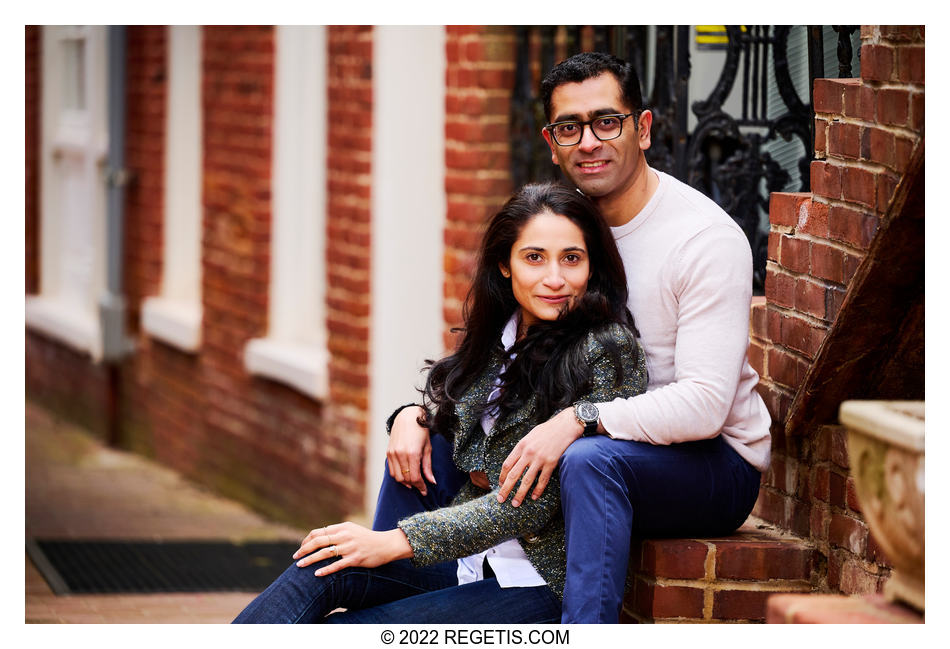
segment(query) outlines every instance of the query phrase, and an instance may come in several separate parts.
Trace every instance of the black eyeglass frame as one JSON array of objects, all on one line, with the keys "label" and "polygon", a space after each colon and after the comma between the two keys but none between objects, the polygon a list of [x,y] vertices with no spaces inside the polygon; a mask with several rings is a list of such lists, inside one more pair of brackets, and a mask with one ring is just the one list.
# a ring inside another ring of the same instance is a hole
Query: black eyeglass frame
[{"label": "black eyeglass frame", "polygon": [[[640,111],[635,111],[627,114],[609,114],[599,115],[587,121],[569,120],[565,120],[548,124],[543,127],[550,133],[555,143],[559,146],[575,146],[583,140],[583,131],[585,126],[589,127],[594,137],[600,141],[609,141],[622,136],[623,122],[627,117],[634,116],[635,128],[638,128],[638,118]],[[600,137],[593,128],[593,122],[610,117],[619,118],[620,128],[615,136],[604,138]],[[555,127],[565,124],[575,124],[580,126],[580,134],[578,140],[571,144],[563,144],[559,142],[554,131]]]}]

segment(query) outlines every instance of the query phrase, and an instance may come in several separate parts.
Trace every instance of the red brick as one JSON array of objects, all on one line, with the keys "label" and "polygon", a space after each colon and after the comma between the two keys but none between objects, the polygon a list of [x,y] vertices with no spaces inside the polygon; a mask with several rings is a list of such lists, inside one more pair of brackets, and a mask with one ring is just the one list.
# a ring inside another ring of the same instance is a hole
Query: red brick
[{"label": "red brick", "polygon": [[796,282],[795,278],[785,273],[779,272],[768,272],[766,276],[765,287],[765,294],[770,304],[771,303],[790,308],[795,307],[795,292]]},{"label": "red brick", "polygon": [[828,147],[827,151],[829,156],[833,156],[856,159],[860,158],[861,148],[861,128],[858,124],[836,121],[834,121],[830,124],[828,136]]},{"label": "red brick", "polygon": [[895,140],[895,162],[894,169],[899,173],[905,172],[909,164],[915,145],[915,141],[908,138],[898,137]]},{"label": "red brick", "polygon": [[924,119],[925,99],[923,93],[913,93],[911,97],[911,115],[909,125],[912,129],[918,132],[922,131],[924,127]]},{"label": "red brick", "polygon": [[814,194],[834,199],[840,198],[842,185],[841,176],[841,168],[825,161],[812,161],[810,168],[811,187]]},{"label": "red brick", "polygon": [[809,533],[811,508],[809,504],[796,499],[790,499],[790,512],[783,524],[792,534],[802,537],[806,537]]},{"label": "red brick", "polygon": [[770,194],[769,213],[770,222],[775,225],[794,227],[799,223],[799,216],[803,205],[807,204],[811,199],[811,193],[774,192]]},{"label": "red brick", "polygon": [[815,134],[814,149],[815,158],[820,159],[824,158],[825,156],[827,145],[827,131],[829,122],[825,119],[816,117],[814,121],[814,130]]},{"label": "red brick", "polygon": [[829,214],[829,238],[860,248],[868,249],[876,233],[879,222],[878,215],[836,205],[831,207]]},{"label": "red brick", "polygon": [[674,618],[678,617],[700,619],[703,615],[704,589],[681,586],[666,586],[646,581],[638,577],[635,583],[635,611],[641,615],[651,618]]},{"label": "red brick", "polygon": [[733,540],[716,541],[716,552],[715,575],[717,579],[766,581],[772,579],[796,579],[809,580],[811,572],[813,550],[800,543],[794,542],[760,542],[739,539]]},{"label": "red brick", "polygon": [[796,355],[781,348],[770,348],[768,354],[768,365],[771,378],[777,382],[792,388],[798,388],[807,370],[808,365]]},{"label": "red brick", "polygon": [[914,47],[905,46],[898,49],[897,56],[898,80],[904,83],[924,84],[925,56],[924,46]]},{"label": "red brick", "polygon": [[797,280],[795,287],[795,308],[800,311],[818,318],[826,318],[826,287],[822,284],[818,284],[803,278]]},{"label": "red brick", "polygon": [[830,492],[829,470],[825,467],[821,466],[817,466],[812,468],[811,493],[812,498],[825,502],[829,502]]},{"label": "red brick", "polygon": [[816,242],[812,242],[810,248],[810,269],[813,276],[830,281],[839,283],[843,283],[844,269],[844,253],[840,250],[824,244]]},{"label": "red brick", "polygon": [[785,316],[775,308],[769,308],[767,307],[767,314],[766,312],[768,335],[768,339],[779,344],[781,341],[781,332],[782,320]]},{"label": "red brick", "polygon": [[781,330],[781,341],[784,345],[801,353],[810,359],[814,358],[827,330],[817,327],[801,318],[793,317],[788,317],[782,319]]},{"label": "red brick", "polygon": [[792,236],[782,235],[779,253],[779,263],[790,271],[797,273],[807,273],[809,270],[809,241]]},{"label": "red brick", "polygon": [[842,111],[844,87],[838,80],[819,78],[814,80],[814,109],[816,113],[821,113],[840,114]]},{"label": "red brick", "polygon": [[827,288],[826,297],[826,318],[830,321],[834,321],[840,311],[843,302],[846,295],[845,289],[831,286]]},{"label": "red brick", "polygon": [[893,168],[895,165],[895,136],[893,132],[877,127],[868,127],[865,132],[868,136],[869,152],[868,159]]},{"label": "red brick", "polygon": [[895,174],[889,173],[882,173],[879,177],[877,190],[876,205],[877,212],[880,214],[885,214],[890,204],[890,202],[896,189],[899,179]]},{"label": "red brick", "polygon": [[786,458],[783,456],[776,456],[771,459],[770,465],[763,479],[763,483],[783,492],[787,492],[785,485],[786,481]]},{"label": "red brick", "polygon": [[827,504],[813,502],[811,508],[809,533],[812,539],[826,539],[830,520],[830,509]]},{"label": "red brick", "polygon": [[883,39],[901,42],[911,42],[923,40],[923,26],[909,25],[880,25],[880,33]]},{"label": "red brick", "polygon": [[758,498],[754,506],[752,514],[767,521],[777,522],[784,518],[785,504],[785,497],[781,494],[775,492],[772,488],[763,486],[760,490]]},{"label": "red brick", "polygon": [[705,563],[709,548],[703,542],[683,539],[659,539],[643,541],[641,545],[641,558],[639,566],[640,571],[653,578],[676,579],[702,579],[705,575]]},{"label": "red brick", "polygon": [[722,590],[715,593],[713,607],[713,618],[728,620],[765,620],[766,604],[769,597],[775,593],[767,591]]},{"label": "red brick", "polygon": [[767,305],[763,303],[755,304],[751,307],[751,333],[756,337],[763,339],[767,339]]},{"label": "red brick", "polygon": [[894,126],[903,126],[908,125],[910,109],[910,93],[908,90],[899,88],[883,88],[878,90],[877,96],[878,100],[877,113],[881,123]]},{"label": "red brick", "polygon": [[890,81],[894,74],[894,64],[895,52],[893,47],[887,45],[873,44],[863,44],[860,55],[861,65],[861,79],[875,81]]},{"label": "red brick", "polygon": [[800,212],[797,232],[816,236],[826,238],[828,234],[828,211],[829,207],[826,203],[810,201],[803,208]]},{"label": "red brick", "polygon": [[841,172],[842,190],[841,196],[844,200],[861,204],[874,209],[877,202],[877,184],[878,174],[863,168],[853,167],[844,167]]},{"label": "red brick", "polygon": [[834,425],[830,425],[825,427],[827,431],[829,444],[829,458],[834,464],[843,469],[849,469],[849,465],[847,439],[847,430],[842,426]]},{"label": "red brick", "polygon": [[844,115],[847,117],[857,118],[867,122],[874,122],[876,111],[876,89],[872,86],[861,83],[859,79],[854,81],[858,82],[852,84],[846,88],[844,102]]},{"label": "red brick", "polygon": [[747,359],[751,367],[761,376],[765,373],[765,350],[763,345],[754,339],[750,339],[749,346],[747,352]]},{"label": "red brick", "polygon": [[847,553],[840,550],[834,550],[828,554],[827,573],[827,582],[828,586],[831,590],[835,591],[840,590],[841,574],[843,563],[842,559]]},{"label": "red brick", "polygon": [[829,500],[830,504],[840,508],[844,508],[846,503],[846,477],[836,472],[831,472],[829,476]]},{"label": "red brick", "polygon": [[843,282],[849,285],[851,281],[864,259],[864,252],[858,254],[844,253],[843,260]]},{"label": "red brick", "polygon": [[780,232],[772,231],[769,234],[767,246],[767,260],[770,261],[777,262],[779,256],[781,236],[783,236]]}]

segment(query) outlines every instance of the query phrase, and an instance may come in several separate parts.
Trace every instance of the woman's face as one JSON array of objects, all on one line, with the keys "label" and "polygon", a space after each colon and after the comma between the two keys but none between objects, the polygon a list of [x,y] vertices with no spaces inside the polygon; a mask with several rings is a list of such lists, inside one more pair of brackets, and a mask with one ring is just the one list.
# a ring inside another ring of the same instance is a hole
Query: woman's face
[{"label": "woman's face", "polygon": [[500,264],[501,273],[511,279],[514,296],[521,307],[522,326],[526,328],[539,321],[549,321],[557,319],[562,310],[571,308],[575,300],[585,293],[590,275],[589,256],[581,229],[566,217],[545,211],[531,218],[523,228],[511,250],[508,265]]}]

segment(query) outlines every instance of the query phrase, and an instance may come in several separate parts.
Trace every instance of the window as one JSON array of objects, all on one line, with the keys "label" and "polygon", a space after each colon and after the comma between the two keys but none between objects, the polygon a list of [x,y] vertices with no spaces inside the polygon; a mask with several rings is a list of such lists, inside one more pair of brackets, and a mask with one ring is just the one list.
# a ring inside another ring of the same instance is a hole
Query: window
[{"label": "window", "polygon": [[200,344],[202,309],[201,303],[202,145],[201,122],[201,28],[197,26],[173,26],[169,28],[167,113],[165,134],[163,263],[160,295],[144,300],[142,327],[152,336],[185,351],[197,351]]},{"label": "window", "polygon": [[25,316],[27,326],[99,359],[102,353],[101,327],[98,314],[98,299],[105,289],[105,229],[106,195],[104,176],[108,140],[107,119],[107,93],[106,26],[48,26],[43,28],[41,159],[40,184],[41,209],[40,220],[40,294],[26,297]]},{"label": "window", "polygon": [[314,398],[324,398],[328,392],[325,312],[326,138],[327,111],[326,90],[326,36],[324,27],[280,26],[276,28],[276,61],[274,135],[272,186],[271,282],[269,292],[268,332],[265,338],[251,340],[245,348],[245,364],[248,372],[287,384]]}]

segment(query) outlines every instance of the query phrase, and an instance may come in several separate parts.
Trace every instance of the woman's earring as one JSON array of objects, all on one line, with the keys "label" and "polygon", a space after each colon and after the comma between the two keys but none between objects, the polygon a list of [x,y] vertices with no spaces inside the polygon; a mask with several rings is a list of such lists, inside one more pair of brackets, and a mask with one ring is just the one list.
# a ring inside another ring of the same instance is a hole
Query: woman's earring
[{"label": "woman's earring", "polygon": [[502,275],[506,278],[509,278],[510,276],[509,272],[505,270],[501,270]]}]

